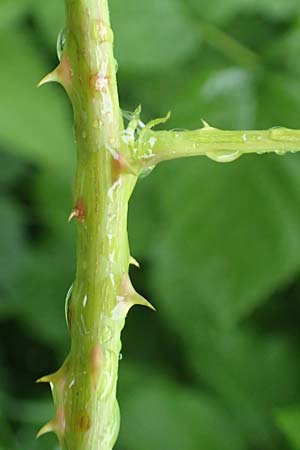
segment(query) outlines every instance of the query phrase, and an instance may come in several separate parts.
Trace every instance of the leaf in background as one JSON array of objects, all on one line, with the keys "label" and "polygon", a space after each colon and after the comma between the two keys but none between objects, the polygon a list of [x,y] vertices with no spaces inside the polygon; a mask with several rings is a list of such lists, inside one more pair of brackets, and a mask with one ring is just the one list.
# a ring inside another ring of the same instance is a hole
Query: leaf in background
[{"label": "leaf in background", "polygon": [[57,40],[60,30],[64,27],[65,23],[65,8],[63,0],[57,0],[45,1],[35,0],[33,11],[39,25],[39,29],[41,34],[46,37],[47,40],[52,51],[55,50]]},{"label": "leaf in background", "polygon": [[[157,290],[156,295],[158,301],[163,298],[162,309],[180,323],[188,323],[203,316],[219,327],[227,328],[244,318],[267,299],[272,292],[288,283],[300,269],[300,214],[298,205],[300,201],[299,160],[296,155],[284,157],[243,157],[239,161],[226,166],[210,162],[204,158],[175,162],[158,169],[152,182],[160,185],[161,200],[164,213],[164,223],[160,223],[156,244],[153,250],[154,266],[152,282]],[[182,306],[174,308],[174,304]],[[183,306],[183,299],[187,299]]]},{"label": "leaf in background", "polygon": [[287,437],[293,450],[298,450],[300,445],[300,410],[299,406],[295,407],[290,407],[282,410],[278,412],[276,419],[278,425],[282,431]]},{"label": "leaf in background", "polygon": [[[277,439],[272,420],[273,409],[286,404],[294,399],[299,387],[300,374],[295,350],[287,341],[278,337],[259,337],[235,326],[267,300],[272,292],[290,282],[300,269],[300,214],[298,206],[300,202],[299,159],[295,155],[284,157],[246,157],[228,166],[217,165],[204,159],[174,162],[157,169],[152,176],[153,184],[159,186],[162,204],[160,210],[164,212],[163,220],[153,225],[155,237],[153,244],[148,250],[152,256],[152,301],[163,316],[166,324],[182,338],[191,370],[196,372],[198,379],[215,389],[246,433],[249,441],[271,449]],[[152,210],[149,203],[144,210]],[[144,246],[148,242],[145,235]]]},{"label": "leaf in background", "polygon": [[240,433],[231,423],[227,413],[214,398],[191,389],[187,389],[181,386],[173,384],[170,379],[155,376],[150,378],[140,377],[140,382],[129,394],[124,402],[122,410],[122,421],[119,448],[127,448],[131,450],[163,450],[167,449],[178,450],[197,450],[201,449],[210,450],[240,450],[245,449]]},{"label": "leaf in background", "polygon": [[257,89],[258,100],[257,105],[257,110],[256,127],[262,128],[273,126],[285,126],[289,128],[299,128],[300,106],[300,102],[298,96],[294,94],[297,92],[299,81],[298,77],[291,75],[278,73],[274,71],[271,73],[265,73],[265,76],[258,82]]},{"label": "leaf in background", "polygon": [[0,151],[0,156],[1,160],[0,169],[0,185],[1,193],[3,193],[4,189],[10,188],[14,185],[18,183],[22,175],[23,175],[27,168],[21,158],[8,152]]},{"label": "leaf in background", "polygon": [[6,295],[13,292],[20,275],[20,270],[24,263],[26,249],[23,229],[24,219],[22,212],[12,199],[8,199],[7,197],[1,196],[0,201],[1,230],[0,237],[0,246],[1,250],[0,257],[0,265],[1,269],[0,274],[0,311],[6,308],[8,300]]},{"label": "leaf in background", "polygon": [[36,88],[37,81],[44,75],[47,70],[42,58],[34,48],[32,39],[29,34],[16,32],[11,34],[5,33],[0,34],[1,57],[6,69],[0,72],[0,139],[7,148],[18,153],[32,161],[42,165],[53,167],[62,173],[69,173],[73,163],[72,150],[72,132],[67,120],[66,100],[62,98],[62,89],[56,86],[46,86],[38,90]]},{"label": "leaf in background", "polygon": [[292,16],[297,10],[297,0],[287,0],[283,1],[263,0],[217,0],[213,2],[207,2],[204,0],[188,0],[188,4],[192,6],[192,10],[197,12],[200,18],[205,21],[209,22],[209,21],[220,24],[224,24],[233,19],[240,14],[259,14],[264,15],[271,19],[286,19]]},{"label": "leaf in background", "polygon": [[179,96],[178,94],[176,105],[172,115],[172,122],[177,127],[193,129],[202,127],[201,119],[205,120],[213,126],[220,128],[239,128],[237,129],[251,128],[255,122],[255,102],[254,91],[255,87],[253,78],[247,70],[232,66],[234,67],[221,68],[213,70],[207,70],[201,71],[200,69],[185,84]]},{"label": "leaf in background", "polygon": [[188,352],[188,359],[190,366],[195,372],[199,381],[204,382],[213,389],[219,399],[222,399],[227,410],[235,417],[234,421],[239,429],[243,431],[249,442],[256,448],[272,449],[277,448],[275,443],[278,439],[278,433],[275,428],[273,418],[276,410],[292,402],[299,402],[299,384],[300,372],[297,360],[297,349],[292,347],[289,341],[279,336],[265,335],[257,335],[244,329],[223,333],[208,331],[204,324],[195,320],[190,332],[185,329],[184,338]]},{"label": "leaf in background", "polygon": [[195,32],[190,22],[184,14],[182,7],[178,0],[154,0],[151,2],[141,2],[138,0],[111,0],[110,4],[112,24],[115,31],[116,51],[116,57],[122,69],[132,72],[136,71],[145,72],[166,71],[172,67],[186,61],[197,48],[199,41],[198,33]]},{"label": "leaf in background", "polygon": [[7,29],[16,24],[16,21],[25,16],[25,14],[29,12],[31,5],[31,0],[1,0],[0,7],[0,31]]},{"label": "leaf in background", "polygon": [[27,254],[27,261],[20,281],[16,286],[7,309],[7,314],[11,313],[17,316],[30,332],[31,335],[36,335],[39,339],[55,348],[61,357],[65,355],[68,343],[68,333],[64,315],[65,299],[66,294],[73,280],[74,274],[74,266],[69,253],[65,247],[63,254],[61,251],[62,246],[57,243],[55,245],[49,241],[47,246],[41,247],[37,250]]},{"label": "leaf in background", "polygon": [[297,28],[293,28],[289,29],[284,35],[280,35],[278,38],[273,40],[273,44],[267,49],[267,56],[269,64],[271,64],[279,66],[281,71],[285,71],[286,76],[290,75],[295,75],[299,78],[300,70],[300,64],[299,60],[300,48],[300,31],[299,26]]},{"label": "leaf in background", "polygon": [[33,195],[36,206],[36,210],[38,210],[41,222],[41,225],[47,228],[49,234],[53,238],[61,240],[64,244],[65,249],[74,248],[75,238],[75,228],[74,223],[68,223],[68,217],[73,207],[72,192],[71,176],[66,177],[65,174],[59,174],[51,168],[50,169],[44,168],[37,175],[34,186]]}]

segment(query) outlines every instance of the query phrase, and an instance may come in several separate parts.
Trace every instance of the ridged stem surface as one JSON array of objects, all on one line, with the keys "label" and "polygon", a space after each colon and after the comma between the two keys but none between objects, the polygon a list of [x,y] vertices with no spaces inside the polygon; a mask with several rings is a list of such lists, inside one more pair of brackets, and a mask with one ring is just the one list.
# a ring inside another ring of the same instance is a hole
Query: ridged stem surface
[{"label": "ridged stem surface", "polygon": [[113,52],[113,35],[110,25],[107,0],[66,0],[66,18],[65,43],[59,67],[49,76],[64,85],[73,105],[77,148],[77,171],[74,192],[74,207],[70,217],[77,222],[77,261],[76,278],[69,295],[67,314],[71,338],[71,348],[70,353],[62,368],[56,373],[42,379],[51,383],[57,410],[55,418],[40,432],[54,431],[58,436],[63,450],[111,450],[117,437],[119,428],[119,411],[116,399],[116,388],[119,356],[121,345],[120,336],[128,309],[135,303],[144,303],[132,287],[128,274],[130,259],[127,234],[127,214],[128,202],[137,178],[127,171],[126,160],[129,151],[122,139],[123,129],[117,93],[115,63]]},{"label": "ridged stem surface", "polygon": [[107,0],[66,0],[66,20],[65,42],[59,66],[42,80],[40,84],[55,80],[63,85],[73,105],[77,151],[77,170],[74,188],[74,203],[70,218],[77,222],[77,257],[76,278],[68,295],[67,316],[71,339],[70,353],[62,367],[54,374],[44,377],[39,381],[51,383],[56,409],[56,416],[43,427],[39,435],[53,430],[59,438],[62,450],[112,450],[119,431],[119,412],[116,396],[119,357],[121,346],[120,336],[128,310],[135,304],[152,306],[134,290],[128,276],[129,263],[136,263],[130,256],[127,233],[127,217],[128,203],[138,177],[162,161],[186,156],[205,155],[219,162],[230,162],[245,153],[275,152],[280,153],[300,151],[300,131],[281,128],[276,128],[266,131],[225,131],[214,128],[205,123],[203,129],[192,131],[152,131],[153,127],[166,119],[155,120],[146,125],[140,121],[138,109],[133,115],[125,131],[119,105],[116,78],[116,64],[113,53],[113,33],[110,26]]}]

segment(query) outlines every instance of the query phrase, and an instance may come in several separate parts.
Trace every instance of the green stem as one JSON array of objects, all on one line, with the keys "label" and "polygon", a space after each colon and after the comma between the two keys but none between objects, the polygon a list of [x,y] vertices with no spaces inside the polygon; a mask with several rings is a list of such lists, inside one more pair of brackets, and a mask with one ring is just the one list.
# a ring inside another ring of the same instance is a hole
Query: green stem
[{"label": "green stem", "polygon": [[135,304],[150,306],[133,288],[128,275],[130,257],[127,233],[127,217],[128,203],[140,172],[161,161],[180,157],[204,154],[219,161],[229,161],[244,153],[264,151],[271,152],[299,151],[300,147],[300,131],[279,128],[266,131],[221,131],[207,125],[201,130],[180,132],[152,131],[151,127],[165,120],[154,120],[140,131],[138,140],[135,139],[137,128],[143,126],[139,120],[139,110],[133,115],[128,127],[124,130],[118,99],[115,64],[113,53],[113,34],[110,26],[107,0],[66,0],[66,42],[58,68],[45,77],[40,84],[50,81],[59,81],[65,88],[73,104],[77,150],[77,170],[74,191],[74,207],[70,217],[77,220],[77,260],[76,277],[67,307],[67,315],[71,338],[71,350],[63,366],[54,374],[44,377],[39,381],[51,383],[57,414],[38,434],[54,430],[60,441],[62,450],[112,450],[119,431],[119,413],[116,394],[119,355],[121,347],[120,336],[128,310]]},{"label": "green stem", "polygon": [[273,128],[269,130],[231,131],[226,131],[217,129],[205,124],[204,128],[193,131],[152,131],[147,125],[140,135],[138,145],[138,158],[144,168],[150,167],[155,165],[162,161],[184,157],[204,155],[219,162],[229,162],[236,159],[243,154],[254,153],[258,154],[275,152],[280,155],[289,152],[296,152],[300,151],[300,130],[294,130],[281,127]]},{"label": "green stem", "polygon": [[120,336],[128,310],[134,304],[150,305],[133,290],[128,274],[130,259],[127,232],[127,216],[128,202],[137,179],[135,175],[128,173],[129,149],[122,138],[123,126],[119,107],[113,49],[113,34],[110,26],[107,0],[66,0],[66,41],[59,67],[42,82],[57,80],[65,86],[73,105],[77,148],[77,172],[74,193],[74,208],[70,217],[77,220],[77,269],[67,313],[71,337],[71,348],[70,353],[62,368],[56,373],[39,380],[51,383],[57,410],[56,415],[39,433],[54,431],[58,436],[63,450],[111,450],[117,437],[119,428],[119,412],[116,397],[116,390],[119,356],[121,345]]}]

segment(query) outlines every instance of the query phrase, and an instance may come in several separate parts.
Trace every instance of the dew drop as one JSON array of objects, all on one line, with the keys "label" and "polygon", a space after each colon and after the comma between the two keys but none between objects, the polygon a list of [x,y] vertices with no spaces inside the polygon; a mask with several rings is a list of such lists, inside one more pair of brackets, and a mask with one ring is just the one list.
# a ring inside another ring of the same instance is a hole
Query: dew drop
[{"label": "dew drop", "polygon": [[121,352],[119,355],[119,360],[120,362],[123,358],[123,356]]},{"label": "dew drop", "polygon": [[66,41],[67,31],[66,27],[63,27],[60,32],[58,36],[57,43],[57,55],[60,62],[61,58],[65,45]]},{"label": "dew drop", "polygon": [[209,152],[205,155],[209,158],[217,162],[224,163],[231,162],[235,160],[241,156],[241,155],[240,151],[236,150],[237,151],[231,150],[220,150],[218,151],[213,152]]},{"label": "dew drop", "polygon": [[280,156],[287,154],[286,153],[286,151],[284,150],[276,150],[275,153]]},{"label": "dew drop", "polygon": [[65,303],[65,316],[68,327],[69,329],[70,327],[70,311],[69,311],[71,296],[72,298],[73,285],[74,284],[72,284],[69,289],[66,296]]},{"label": "dew drop", "polygon": [[153,170],[154,170],[155,166],[156,165],[154,165],[143,169],[142,170],[139,176],[142,180],[142,178],[146,178],[149,174],[150,175]]},{"label": "dew drop", "polygon": [[103,125],[101,120],[99,119],[95,119],[92,124],[93,126],[93,128],[98,129],[100,129],[102,126]]},{"label": "dew drop", "polygon": [[118,62],[115,58],[114,60],[115,66],[115,72],[117,75],[118,69],[119,65],[118,67]]}]

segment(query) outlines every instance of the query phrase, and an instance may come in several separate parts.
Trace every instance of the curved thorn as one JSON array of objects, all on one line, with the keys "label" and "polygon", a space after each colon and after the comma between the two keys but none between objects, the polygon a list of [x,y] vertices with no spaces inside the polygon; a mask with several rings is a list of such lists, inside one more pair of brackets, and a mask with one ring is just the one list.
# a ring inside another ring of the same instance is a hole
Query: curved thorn
[{"label": "curved thorn", "polygon": [[207,123],[209,122],[204,121],[206,120],[201,119],[202,125],[203,123],[203,128],[206,129],[213,129],[213,127],[212,127]]},{"label": "curved thorn", "polygon": [[54,432],[54,425],[52,421],[46,423],[38,432],[36,436],[36,440],[37,439],[43,435],[48,433],[50,432]]},{"label": "curved thorn", "polygon": [[59,82],[58,74],[57,73],[57,69],[55,69],[55,70],[51,72],[44,77],[42,79],[37,85],[37,89],[38,88],[47,83],[52,82]]},{"label": "curved thorn", "polygon": [[73,219],[78,217],[78,211],[76,210],[72,210],[68,218],[68,220],[69,224]]},{"label": "curved thorn", "polygon": [[36,380],[36,383],[51,383],[53,380],[53,375],[47,375],[45,376],[44,376]]},{"label": "curved thorn", "polygon": [[129,262],[130,264],[136,266],[134,267],[140,268],[140,264],[139,263],[134,257],[130,256]]},{"label": "curved thorn", "polygon": [[135,291],[134,295],[132,297],[133,304],[137,305],[141,305],[149,308],[153,310],[154,311],[156,311],[155,307],[146,299],[141,295],[139,294]]}]

